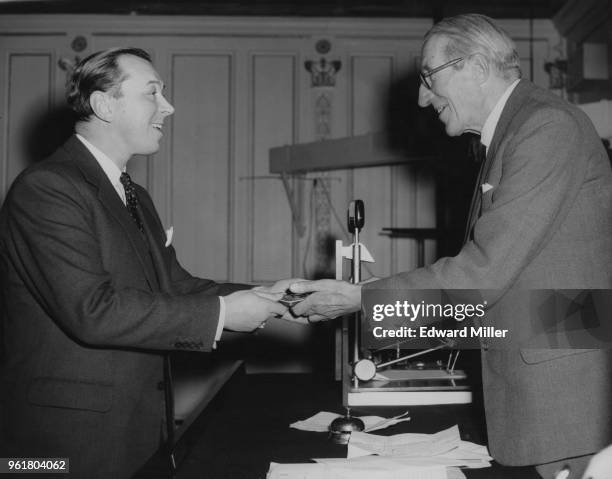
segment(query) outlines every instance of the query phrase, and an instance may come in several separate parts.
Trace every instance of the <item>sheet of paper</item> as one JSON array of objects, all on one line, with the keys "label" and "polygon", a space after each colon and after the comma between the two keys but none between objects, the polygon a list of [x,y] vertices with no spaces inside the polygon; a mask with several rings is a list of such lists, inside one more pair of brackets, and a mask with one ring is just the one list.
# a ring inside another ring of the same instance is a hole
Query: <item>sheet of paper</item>
[{"label": "sheet of paper", "polygon": [[400,434],[392,436],[381,436],[359,432],[352,432],[347,451],[347,457],[352,459],[370,455],[374,455],[391,458],[398,463],[405,465],[419,465],[423,466],[436,465],[478,468],[489,467],[492,460],[486,447],[469,442],[461,440],[457,425],[434,434]]},{"label": "sheet of paper", "polygon": [[[394,457],[393,459],[396,463],[404,465],[423,466],[433,466],[456,467],[462,467],[474,469],[479,468],[490,467],[490,462],[483,459],[459,459],[449,458],[442,456],[437,456],[433,457],[409,457],[405,458],[401,457]],[[364,457],[378,458],[381,456],[361,456]]]},{"label": "sheet of paper", "polygon": [[318,432],[327,432],[332,421],[337,418],[342,416],[335,413],[330,412],[322,411],[307,419],[295,422],[290,425],[291,428],[307,431]]},{"label": "sheet of paper", "polygon": [[[304,464],[283,464],[271,463],[266,479],[404,479],[408,478],[413,479],[451,479],[445,467],[435,466],[431,467],[405,466],[394,463],[385,457],[387,464],[381,463],[371,464],[367,461],[351,461],[344,459],[332,464],[326,463]],[[452,479],[458,479],[462,476],[453,476]]]},{"label": "sheet of paper", "polygon": [[435,434],[419,434],[413,433],[399,434],[391,436],[380,436],[363,432],[353,432],[350,438],[348,452],[348,457],[354,457],[366,454],[376,454],[386,456],[412,456],[427,457],[442,454],[456,448],[461,442],[458,428],[456,425],[448,429],[441,431]]},{"label": "sheet of paper", "polygon": [[366,416],[360,418],[364,421],[365,427],[364,432],[370,432],[386,428],[401,422],[408,421],[411,419],[409,415],[409,411],[404,412],[404,413],[394,417],[386,419],[376,416]]},{"label": "sheet of paper", "polygon": [[[407,459],[401,458],[395,458],[376,456],[364,456],[350,459],[334,458],[317,458],[313,460],[319,463],[327,464],[332,466],[343,465],[350,465],[350,467],[356,467],[360,469],[378,469],[389,470],[407,468],[411,468],[422,469],[444,467],[450,470],[460,466],[459,461],[444,461],[440,462],[427,458],[411,458]],[[446,462],[449,464],[444,464]]]},{"label": "sheet of paper", "polygon": [[[289,427],[301,430],[316,432],[327,432],[332,421],[337,418],[342,416],[339,414],[323,411],[316,414],[310,418],[292,423]],[[397,416],[390,418],[385,418],[378,416],[365,416],[359,417],[364,423],[366,432],[369,432],[389,427],[397,423],[410,420],[409,413],[408,411]]]}]

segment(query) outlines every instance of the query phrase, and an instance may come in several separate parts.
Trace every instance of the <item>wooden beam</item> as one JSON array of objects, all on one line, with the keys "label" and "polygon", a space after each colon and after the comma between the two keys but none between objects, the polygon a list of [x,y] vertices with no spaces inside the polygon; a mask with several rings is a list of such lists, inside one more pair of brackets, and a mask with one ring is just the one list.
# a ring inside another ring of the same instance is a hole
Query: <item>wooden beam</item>
[{"label": "wooden beam", "polygon": [[423,160],[428,158],[421,156],[412,156],[408,154],[391,150],[387,146],[385,133],[370,133],[357,136],[270,148],[269,154],[270,162],[270,173],[304,173],[310,171],[318,171],[388,165],[404,163],[408,161]]},{"label": "wooden beam", "polygon": [[433,10],[432,5],[438,4],[441,16],[476,11],[498,18],[529,18],[530,11],[535,18],[549,18],[555,11],[551,4],[560,0],[472,0],[438,0],[434,3],[430,0],[312,0],[308,2],[297,0],[260,0],[256,2],[249,0],[140,0],[101,0],[94,2],[87,2],[80,0],[18,0],[4,1],[0,0],[0,13],[47,13],[56,14],[60,13],[147,14],[194,15],[261,16],[354,17],[371,18],[375,17],[400,18],[432,18]]}]

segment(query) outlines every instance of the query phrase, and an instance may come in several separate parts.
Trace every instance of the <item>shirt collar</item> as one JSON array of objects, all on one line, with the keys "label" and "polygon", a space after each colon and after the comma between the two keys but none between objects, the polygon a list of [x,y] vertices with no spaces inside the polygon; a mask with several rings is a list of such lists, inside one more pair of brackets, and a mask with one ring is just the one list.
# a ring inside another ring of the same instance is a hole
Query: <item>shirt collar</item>
[{"label": "shirt collar", "polygon": [[491,142],[502,112],[509,97],[519,82],[518,78],[508,87],[499,99],[484,123],[481,133],[481,143],[488,149]]},{"label": "shirt collar", "polygon": [[122,172],[118,166],[103,152],[84,138],[81,134],[76,133],[76,137],[80,140],[91,153],[99,164],[111,182],[114,186],[120,184],[120,180],[119,179]]}]

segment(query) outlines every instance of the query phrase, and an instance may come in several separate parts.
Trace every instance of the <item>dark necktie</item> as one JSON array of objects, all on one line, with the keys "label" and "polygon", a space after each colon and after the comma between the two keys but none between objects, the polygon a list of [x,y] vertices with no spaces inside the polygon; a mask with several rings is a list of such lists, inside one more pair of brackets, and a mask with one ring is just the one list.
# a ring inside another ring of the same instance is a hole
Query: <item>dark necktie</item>
[{"label": "dark necktie", "polygon": [[482,163],[486,161],[487,152],[487,148],[484,144],[479,142],[477,152],[477,160]]},{"label": "dark necktie", "polygon": [[478,217],[481,205],[481,186],[485,173],[486,157],[487,153],[485,145],[480,142],[479,138],[475,138],[471,145],[471,156],[480,166],[472,198],[470,210],[468,217],[468,221],[464,238],[464,244],[470,240],[472,235],[472,228],[476,218]]},{"label": "dark necktie", "polygon": [[486,148],[484,144],[479,141],[481,140],[477,137],[474,137],[473,141],[470,143],[469,150],[469,156],[476,162],[482,164],[486,159]]},{"label": "dark necktie", "polygon": [[130,176],[124,172],[120,176],[120,181],[124,187],[126,198],[126,206],[128,210],[140,232],[144,234],[144,229],[142,221],[138,212],[138,206],[139,202],[136,193],[135,188]]}]

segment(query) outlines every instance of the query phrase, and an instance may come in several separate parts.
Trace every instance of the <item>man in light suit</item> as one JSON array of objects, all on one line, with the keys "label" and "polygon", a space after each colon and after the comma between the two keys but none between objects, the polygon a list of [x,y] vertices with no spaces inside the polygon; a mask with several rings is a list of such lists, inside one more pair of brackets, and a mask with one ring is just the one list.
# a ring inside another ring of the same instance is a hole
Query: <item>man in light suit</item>
[{"label": "man in light suit", "polygon": [[[148,192],[125,175],[126,164],[134,154],[152,154],[158,150],[165,119],[175,111],[163,95],[163,84],[147,53],[138,49],[113,49],[91,55],[74,68],[68,87],[67,100],[77,116],[76,133],[48,159],[25,170],[13,183],[0,213],[0,274],[2,301],[3,358],[0,371],[1,457],[67,457],[70,461],[71,478],[129,478],[155,451],[160,443],[164,416],[163,353],[175,350],[210,352],[225,328],[236,331],[253,331],[271,317],[286,312],[274,290],[235,284],[221,284],[192,276],[180,266]],[[287,286],[280,282],[276,286],[280,292]]]},{"label": "man in light suit", "polygon": [[[590,121],[578,108],[521,78],[519,60],[513,41],[490,18],[473,13],[445,19],[430,29],[423,42],[419,106],[433,106],[450,137],[468,132],[479,133],[487,152],[476,188],[465,245],[457,256],[442,258],[430,266],[361,285],[329,280],[292,284],[293,292],[315,292],[292,310],[297,315],[308,315],[312,321],[359,310],[362,289],[440,290],[471,289],[487,290],[487,318],[493,325],[521,333],[531,327],[527,292],[539,289],[610,289],[612,285],[612,177],[608,157]],[[489,445],[492,456],[503,465],[516,466],[535,465],[541,476],[547,479],[567,463],[571,468],[573,477],[580,478],[588,458],[612,439],[612,357],[609,350],[525,349],[499,349],[482,350],[483,385]]]}]

